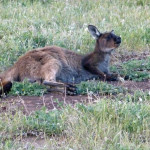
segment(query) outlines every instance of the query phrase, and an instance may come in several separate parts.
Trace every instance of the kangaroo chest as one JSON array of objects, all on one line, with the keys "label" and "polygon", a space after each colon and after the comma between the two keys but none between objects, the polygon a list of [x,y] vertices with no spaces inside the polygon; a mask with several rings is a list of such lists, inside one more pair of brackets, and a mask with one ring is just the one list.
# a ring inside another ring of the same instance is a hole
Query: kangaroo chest
[{"label": "kangaroo chest", "polygon": [[103,61],[101,61],[98,65],[99,70],[105,73],[109,73],[109,68],[110,58],[110,54],[106,54]]},{"label": "kangaroo chest", "polygon": [[[82,81],[89,80],[93,78],[95,78],[98,76],[96,75],[95,75],[87,71],[82,67],[78,68],[73,68],[70,66],[65,66],[65,64],[62,68],[62,69],[60,73],[57,77],[57,80],[59,80],[65,83],[80,83]],[[98,64],[98,68],[103,72],[105,73],[109,73],[109,66],[110,56],[111,55],[107,54],[104,59],[103,61]]]}]

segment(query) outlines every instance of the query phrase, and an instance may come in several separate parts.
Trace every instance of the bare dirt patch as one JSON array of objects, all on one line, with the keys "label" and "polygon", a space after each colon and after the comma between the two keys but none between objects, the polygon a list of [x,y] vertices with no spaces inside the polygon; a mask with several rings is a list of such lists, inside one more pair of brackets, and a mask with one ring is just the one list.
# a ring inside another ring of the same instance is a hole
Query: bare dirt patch
[{"label": "bare dirt patch", "polygon": [[150,81],[149,80],[147,81],[142,82],[138,82],[127,80],[129,81],[121,82],[110,82],[112,85],[125,87],[126,88],[130,91],[133,92],[131,91],[139,90],[146,91],[150,90]]},{"label": "bare dirt patch", "polygon": [[[94,96],[84,95],[71,96],[67,96],[61,93],[48,93],[50,94],[46,94],[40,97],[36,96],[9,96],[5,98],[2,99],[0,103],[0,112],[3,112],[11,110],[12,111],[13,109],[15,113],[16,108],[22,109],[24,113],[28,113],[27,114],[39,109],[44,106],[48,109],[50,110],[55,109],[59,109],[62,105],[63,104],[69,104],[73,105],[77,103],[83,103],[91,101],[92,101],[96,98]],[[116,86],[121,86],[126,88],[131,92],[136,90],[149,91],[150,89],[150,81],[140,82],[128,81],[124,81],[126,82],[108,82]]]},{"label": "bare dirt patch", "polygon": [[111,59],[114,64],[115,64],[116,61],[116,63],[120,62],[121,63],[126,62],[130,60],[140,60],[145,59],[149,57],[150,57],[150,52],[148,51],[146,51],[144,52],[139,53],[135,52],[124,52],[123,54],[117,53],[116,52],[113,56],[112,54],[112,59]]}]

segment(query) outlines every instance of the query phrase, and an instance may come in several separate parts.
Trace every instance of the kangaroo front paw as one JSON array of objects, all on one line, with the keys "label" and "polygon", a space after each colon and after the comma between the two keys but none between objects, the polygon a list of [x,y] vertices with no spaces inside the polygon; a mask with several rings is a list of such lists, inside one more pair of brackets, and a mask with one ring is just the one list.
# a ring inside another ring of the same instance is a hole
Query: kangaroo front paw
[{"label": "kangaroo front paw", "polygon": [[106,80],[109,81],[118,81],[118,74],[110,74],[106,75]]},{"label": "kangaroo front paw", "polygon": [[69,95],[73,96],[78,94],[77,91],[77,87],[73,85],[69,84],[67,84],[66,87],[66,94]]},{"label": "kangaroo front paw", "polygon": [[124,80],[130,80],[130,79],[129,75],[125,75],[124,78]]},{"label": "kangaroo front paw", "polygon": [[106,81],[106,74],[102,74],[104,75],[99,76],[100,81]]}]

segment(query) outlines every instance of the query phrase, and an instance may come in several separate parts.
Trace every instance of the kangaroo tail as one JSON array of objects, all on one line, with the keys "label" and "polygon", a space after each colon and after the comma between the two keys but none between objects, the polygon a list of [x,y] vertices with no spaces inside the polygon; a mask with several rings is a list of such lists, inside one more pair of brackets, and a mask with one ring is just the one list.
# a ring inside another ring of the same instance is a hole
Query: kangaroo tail
[{"label": "kangaroo tail", "polygon": [[5,93],[6,94],[10,92],[8,91],[10,91],[12,86],[12,82],[10,81],[0,81],[0,88],[1,86],[0,92],[0,96],[4,94]]},{"label": "kangaroo tail", "polygon": [[9,69],[0,75],[0,96],[1,96],[5,93],[6,94],[11,90],[12,84],[12,80],[13,82],[16,77],[16,74],[15,69],[11,68]]}]

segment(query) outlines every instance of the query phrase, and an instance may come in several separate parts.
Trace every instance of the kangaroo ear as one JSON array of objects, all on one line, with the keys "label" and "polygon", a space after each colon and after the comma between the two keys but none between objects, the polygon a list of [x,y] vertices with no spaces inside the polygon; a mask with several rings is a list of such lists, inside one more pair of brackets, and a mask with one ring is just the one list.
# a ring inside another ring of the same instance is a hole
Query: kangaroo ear
[{"label": "kangaroo ear", "polygon": [[88,25],[88,29],[91,35],[96,39],[98,39],[99,38],[101,34],[98,29],[94,26],[92,25]]},{"label": "kangaroo ear", "polygon": [[113,30],[110,32],[114,34],[114,30]]}]

